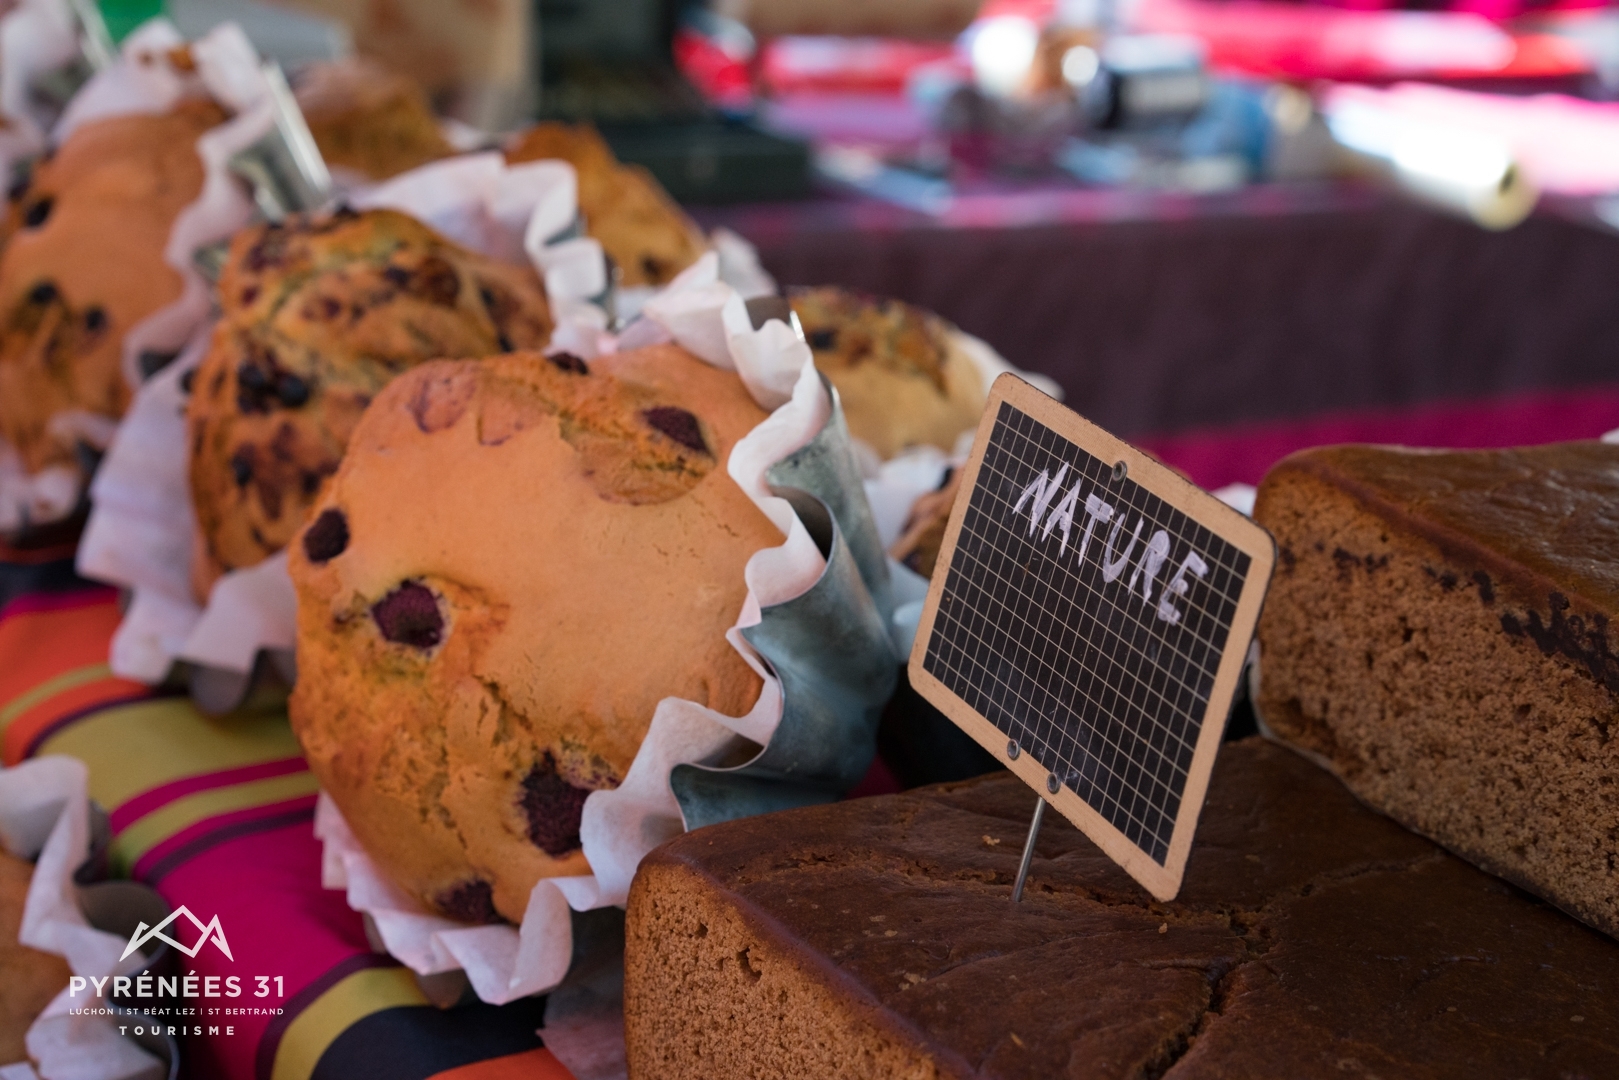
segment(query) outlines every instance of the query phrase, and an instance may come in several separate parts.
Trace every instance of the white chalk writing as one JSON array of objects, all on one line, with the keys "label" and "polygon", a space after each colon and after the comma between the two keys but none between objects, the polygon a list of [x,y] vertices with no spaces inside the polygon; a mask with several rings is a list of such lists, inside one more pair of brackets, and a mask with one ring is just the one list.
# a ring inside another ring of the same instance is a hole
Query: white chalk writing
[{"label": "white chalk writing", "polygon": [[[1059,559],[1067,555],[1082,498],[1085,522],[1073,555],[1079,563],[1085,562],[1099,525],[1108,527],[1098,557],[1103,581],[1110,584],[1119,580],[1134,562],[1134,570],[1126,583],[1126,590],[1152,605],[1154,586],[1170,560],[1173,541],[1167,530],[1156,529],[1141,546],[1141,535],[1148,521],[1138,514],[1133,527],[1126,532],[1128,513],[1120,514],[1097,493],[1083,493],[1084,481],[1078,481],[1064,493],[1061,488],[1071,468],[1063,462],[1054,476],[1048,468],[1024,487],[1013,507],[1012,515],[1029,514],[1029,536],[1039,533],[1042,541],[1060,533]],[[1175,602],[1187,594],[1190,587],[1188,575],[1203,579],[1210,567],[1196,550],[1188,551],[1160,592],[1153,612],[1159,620],[1178,625],[1184,615]],[[1120,549],[1121,537],[1127,540]]]}]

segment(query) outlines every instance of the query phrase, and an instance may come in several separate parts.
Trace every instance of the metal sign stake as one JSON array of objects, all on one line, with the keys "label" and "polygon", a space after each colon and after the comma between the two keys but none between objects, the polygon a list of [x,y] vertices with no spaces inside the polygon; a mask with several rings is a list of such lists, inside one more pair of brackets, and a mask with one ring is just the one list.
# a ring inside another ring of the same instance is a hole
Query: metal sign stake
[{"label": "metal sign stake", "polygon": [[1028,832],[1014,886],[1012,896],[1013,903],[1020,903],[1047,803],[1044,798],[1037,797],[1037,803],[1031,818]]}]

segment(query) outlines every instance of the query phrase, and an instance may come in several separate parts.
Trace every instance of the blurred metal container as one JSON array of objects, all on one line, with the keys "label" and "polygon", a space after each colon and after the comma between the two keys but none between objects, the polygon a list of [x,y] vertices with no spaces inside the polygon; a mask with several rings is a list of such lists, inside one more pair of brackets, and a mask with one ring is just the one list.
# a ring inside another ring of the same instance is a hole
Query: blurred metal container
[{"label": "blurred metal container", "polygon": [[1486,132],[1406,116],[1363,99],[1330,96],[1323,106],[1326,123],[1335,141],[1366,176],[1371,176],[1430,206],[1469,218],[1484,228],[1498,230],[1510,228],[1525,220],[1538,202],[1538,191],[1516,161],[1509,144]]},{"label": "blurred metal container", "polygon": [[1186,122],[1203,110],[1211,95],[1211,81],[1206,66],[1206,50],[1198,39],[1176,35],[1118,35],[1107,40],[1097,52],[1094,64],[1087,64],[1085,53],[1073,50],[1064,58],[1065,74],[1075,85],[1088,116],[1096,127],[1106,129],[1139,128]]}]

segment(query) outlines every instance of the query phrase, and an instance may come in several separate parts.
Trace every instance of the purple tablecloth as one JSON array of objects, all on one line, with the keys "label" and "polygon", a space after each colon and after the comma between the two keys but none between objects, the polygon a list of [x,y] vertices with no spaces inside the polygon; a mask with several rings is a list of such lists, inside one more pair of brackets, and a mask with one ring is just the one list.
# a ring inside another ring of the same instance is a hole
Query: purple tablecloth
[{"label": "purple tablecloth", "polygon": [[1076,191],[967,198],[937,217],[857,198],[699,211],[705,226],[728,225],[757,244],[766,267],[785,284],[837,283],[908,300],[937,311],[996,346],[1012,363],[1056,377],[1073,407],[1122,435],[1136,437],[1245,422],[1284,420],[1339,410],[1398,407],[1619,382],[1619,234],[1566,212],[1544,210],[1514,230],[1497,234],[1374,192],[1337,188],[1256,188],[1232,195],[1203,197]]}]

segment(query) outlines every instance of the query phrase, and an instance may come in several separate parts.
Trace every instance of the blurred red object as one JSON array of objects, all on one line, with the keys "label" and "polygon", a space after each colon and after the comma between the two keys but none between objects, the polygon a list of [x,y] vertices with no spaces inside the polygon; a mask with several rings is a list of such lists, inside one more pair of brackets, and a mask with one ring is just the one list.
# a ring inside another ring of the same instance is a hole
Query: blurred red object
[{"label": "blurred red object", "polygon": [[1139,30],[1193,35],[1209,46],[1211,65],[1221,71],[1293,81],[1326,80],[1383,83],[1404,79],[1447,81],[1576,79],[1591,73],[1590,61],[1575,45],[1550,35],[1511,33],[1475,12],[1364,11],[1237,0],[1229,3],[1209,3],[1198,0],[1143,0],[1136,17]]},{"label": "blurred red object", "polygon": [[751,103],[753,95],[752,77],[746,62],[729,51],[721,44],[690,27],[681,27],[676,33],[673,42],[673,56],[679,70],[707,100],[725,109],[744,109]]},{"label": "blurred red object", "polygon": [[763,48],[760,69],[761,83],[770,94],[833,93],[902,94],[912,73],[923,66],[960,63],[953,43],[916,42],[884,38],[788,37],[775,38]]}]

